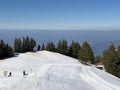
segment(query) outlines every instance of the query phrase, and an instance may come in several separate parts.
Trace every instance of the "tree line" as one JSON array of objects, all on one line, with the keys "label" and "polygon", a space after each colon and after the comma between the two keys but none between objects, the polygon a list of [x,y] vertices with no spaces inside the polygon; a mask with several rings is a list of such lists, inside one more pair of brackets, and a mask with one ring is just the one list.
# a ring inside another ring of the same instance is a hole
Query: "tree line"
[{"label": "tree line", "polygon": [[27,35],[27,37],[23,37],[22,41],[20,38],[15,38],[14,43],[14,52],[23,53],[27,52],[34,51],[34,49],[36,46],[36,42],[33,38],[29,38]]},{"label": "tree line", "polygon": [[6,58],[14,56],[14,53],[18,52],[16,53],[22,53],[26,52],[33,51],[33,50],[36,45],[36,41],[32,38],[30,38],[27,36],[28,37],[23,37],[22,41],[20,38],[15,38],[14,43],[14,48],[13,48],[7,44],[2,40],[0,40],[0,59]]},{"label": "tree line", "polygon": [[[25,37],[21,38],[23,39],[19,38],[15,38],[14,42],[14,46],[13,48],[11,47],[7,44],[5,44],[3,40],[1,40],[0,45],[0,58],[5,58],[11,56],[13,56],[15,52],[16,53],[22,53],[34,51],[47,50],[48,51],[61,53],[61,54],[69,56],[80,60],[81,63],[87,64],[87,62],[94,63],[94,55],[92,50],[89,44],[87,43],[89,42],[84,42],[82,45],[82,47],[79,43],[79,42],[72,41],[70,45],[68,45],[68,43],[66,39],[60,40],[59,41],[56,47],[54,43],[49,41],[47,44],[44,44],[44,42],[41,46],[40,44],[37,45],[36,42],[33,38],[29,38],[28,36]],[[37,49],[38,50],[35,50],[33,49],[37,46]]]},{"label": "tree line", "polygon": [[64,40],[59,40],[58,44],[57,45],[56,47],[53,42],[48,42],[45,47],[45,44],[42,44],[42,46],[38,45],[38,49],[36,50],[45,50],[53,52],[57,52],[62,54],[65,55],[78,59],[81,63],[86,64],[87,64],[87,62],[94,64],[94,55],[92,50],[89,44],[87,44],[89,43],[85,41],[82,45],[82,47],[79,43],[79,42],[72,41],[70,45],[68,45],[67,40],[63,39]]}]

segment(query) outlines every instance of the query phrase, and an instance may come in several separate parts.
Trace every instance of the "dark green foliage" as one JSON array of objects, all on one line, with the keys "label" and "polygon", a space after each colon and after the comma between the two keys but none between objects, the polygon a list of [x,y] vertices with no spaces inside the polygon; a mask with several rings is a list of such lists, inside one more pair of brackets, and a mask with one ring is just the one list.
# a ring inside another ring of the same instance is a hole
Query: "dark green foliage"
[{"label": "dark green foliage", "polygon": [[72,42],[69,48],[70,55],[71,57],[78,58],[78,54],[81,48],[80,44],[77,42],[72,41]]},{"label": "dark green foliage", "polygon": [[1,40],[0,43],[0,58],[2,58],[4,54],[4,51],[5,45],[3,40]]},{"label": "dark green foliage", "polygon": [[32,49],[34,49],[36,45],[36,41],[32,38],[31,37],[30,44],[30,51],[35,51]]},{"label": "dark green foliage", "polygon": [[97,64],[98,63],[102,63],[103,61],[103,57],[99,55],[100,56],[96,56],[95,59],[95,63]]},{"label": "dark green foliage", "polygon": [[41,48],[40,44],[38,44],[37,51],[40,51]]},{"label": "dark green foliage", "polygon": [[117,75],[120,79],[120,44],[117,49],[118,59],[116,63],[117,65],[117,71],[118,71]]},{"label": "dark green foliage", "polygon": [[33,50],[36,45],[36,41],[32,38],[30,38],[27,36],[28,37],[23,37],[23,40],[22,40],[18,38],[15,39],[14,44],[14,51],[17,52],[22,52],[35,51]]},{"label": "dark green foliage", "polygon": [[90,46],[87,42],[84,42],[81,49],[80,49],[78,57],[81,62],[86,64],[87,62],[91,62],[93,65],[94,61],[94,55],[92,50]]},{"label": "dark green foliage", "polygon": [[67,42],[64,38],[61,42],[61,39],[58,43],[57,48],[57,52],[65,55],[69,55],[69,52]]},{"label": "dark green foliage", "polygon": [[46,46],[46,50],[50,51],[55,52],[56,48],[55,50],[55,44],[54,46],[53,42],[48,42]]},{"label": "dark green foliage", "polygon": [[22,52],[22,43],[20,38],[15,38],[14,45],[14,51],[17,52]]},{"label": "dark green foliage", "polygon": [[114,44],[110,45],[109,49],[104,52],[103,56],[103,60],[104,66],[106,71],[116,76],[120,77],[120,64],[119,51],[119,46],[117,51],[116,52],[114,45],[112,45]]},{"label": "dark green foliage", "polygon": [[13,56],[14,54],[12,49],[7,43],[6,45],[2,39],[0,42],[0,59]]},{"label": "dark green foliage", "polygon": [[84,48],[81,48],[78,54],[78,58],[82,64],[83,63],[85,62],[85,53],[83,49]]},{"label": "dark green foliage", "polygon": [[120,44],[117,49],[118,56],[120,60]]},{"label": "dark green foliage", "polygon": [[31,50],[31,44],[30,46],[31,43],[29,37],[27,35],[26,39],[24,36],[23,39],[22,52],[32,51]]}]

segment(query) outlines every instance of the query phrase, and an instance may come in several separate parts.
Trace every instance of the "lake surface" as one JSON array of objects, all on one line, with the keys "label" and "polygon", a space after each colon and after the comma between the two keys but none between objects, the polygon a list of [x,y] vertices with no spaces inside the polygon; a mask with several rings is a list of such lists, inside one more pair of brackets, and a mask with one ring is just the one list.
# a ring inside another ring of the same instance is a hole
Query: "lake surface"
[{"label": "lake surface", "polygon": [[77,41],[82,45],[83,42],[85,41],[89,42],[89,43],[91,46],[95,54],[96,55],[101,54],[104,50],[108,48],[109,45],[113,43],[116,47],[120,42],[120,31],[118,30],[0,30],[0,39],[3,39],[4,41],[12,46],[13,46],[14,42],[14,40],[16,37],[21,38],[24,36],[28,36],[33,38],[37,41],[36,42],[40,44],[45,43],[45,45],[48,41],[52,41],[56,44],[55,45],[57,44],[59,40],[64,39],[65,39],[69,42],[67,43],[70,44],[72,40]]}]

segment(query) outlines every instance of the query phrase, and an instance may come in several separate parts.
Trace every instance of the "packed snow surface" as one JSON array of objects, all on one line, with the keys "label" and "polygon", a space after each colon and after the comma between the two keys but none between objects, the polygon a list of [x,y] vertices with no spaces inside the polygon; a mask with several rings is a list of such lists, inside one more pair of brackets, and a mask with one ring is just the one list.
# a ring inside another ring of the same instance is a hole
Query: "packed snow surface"
[{"label": "packed snow surface", "polygon": [[[33,53],[28,52],[30,53],[19,54],[18,56],[4,60],[0,60],[0,90],[120,90],[120,79],[103,71],[97,69],[97,68],[90,66],[86,66],[82,64],[79,63],[78,60],[72,58],[56,53],[45,51],[41,51]],[[3,73],[4,71],[11,72],[12,72],[12,76],[10,77],[4,76]],[[27,75],[25,76],[23,76],[23,73],[24,69]]]}]

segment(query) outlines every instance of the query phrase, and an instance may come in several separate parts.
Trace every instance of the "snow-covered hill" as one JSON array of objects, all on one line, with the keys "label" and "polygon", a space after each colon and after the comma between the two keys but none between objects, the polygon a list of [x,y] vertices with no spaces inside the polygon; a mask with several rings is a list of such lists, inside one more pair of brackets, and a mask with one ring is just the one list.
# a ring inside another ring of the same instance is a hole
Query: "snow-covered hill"
[{"label": "snow-covered hill", "polygon": [[[4,60],[0,61],[0,90],[120,90],[120,79],[96,68],[90,66],[86,66],[79,63],[78,60],[59,54],[46,51],[38,51],[40,52],[33,53],[29,53],[19,54],[18,56]],[[7,77],[3,76],[3,72],[5,71],[12,72],[12,76],[11,77]],[[27,76],[23,76],[23,70],[25,70],[28,75]]]}]

